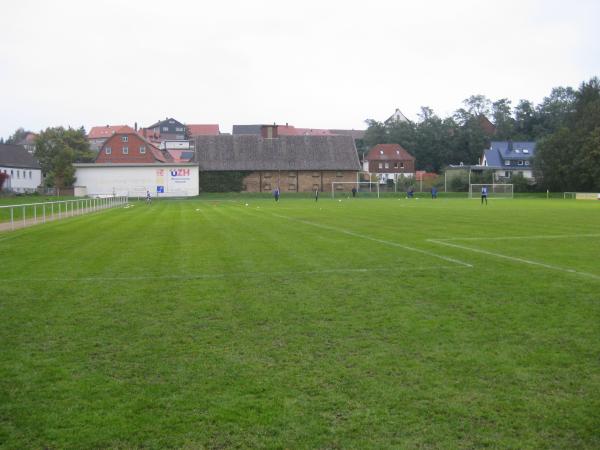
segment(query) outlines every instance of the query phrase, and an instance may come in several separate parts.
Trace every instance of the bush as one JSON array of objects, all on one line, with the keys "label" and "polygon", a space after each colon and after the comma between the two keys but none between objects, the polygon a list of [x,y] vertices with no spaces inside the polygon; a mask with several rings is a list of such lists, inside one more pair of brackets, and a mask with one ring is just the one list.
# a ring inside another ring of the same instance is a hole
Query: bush
[{"label": "bush", "polygon": [[199,186],[200,192],[240,192],[244,189],[243,182],[244,178],[250,174],[250,171],[220,171],[218,172],[200,172],[199,181]]}]

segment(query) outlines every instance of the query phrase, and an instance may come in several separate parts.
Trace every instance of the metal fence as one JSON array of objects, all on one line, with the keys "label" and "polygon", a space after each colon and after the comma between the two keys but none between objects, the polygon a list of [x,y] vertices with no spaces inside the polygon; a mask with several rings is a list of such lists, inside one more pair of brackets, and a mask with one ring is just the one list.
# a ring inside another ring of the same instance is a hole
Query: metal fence
[{"label": "metal fence", "polygon": [[0,206],[0,231],[15,229],[61,219],[99,211],[124,205],[128,203],[128,196],[116,196],[114,197],[92,198],[36,203],[19,204]]}]

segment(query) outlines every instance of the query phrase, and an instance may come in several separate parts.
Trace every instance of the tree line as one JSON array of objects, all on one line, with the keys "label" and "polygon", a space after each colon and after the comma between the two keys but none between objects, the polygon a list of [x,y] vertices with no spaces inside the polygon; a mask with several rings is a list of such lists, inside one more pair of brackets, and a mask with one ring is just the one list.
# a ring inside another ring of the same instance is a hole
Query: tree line
[{"label": "tree line", "polygon": [[441,118],[429,107],[422,107],[416,122],[382,122],[367,120],[367,128],[362,149],[363,154],[374,145],[381,143],[399,143],[416,157],[417,170],[438,172],[450,164],[478,164],[483,153],[492,140],[537,141],[537,150],[534,165],[538,189],[586,191],[600,191],[600,80],[595,76],[590,81],[582,83],[577,91],[570,87],[556,87],[537,105],[528,100],[520,100],[515,106],[506,98],[493,101],[482,95],[472,95],[449,117]]}]

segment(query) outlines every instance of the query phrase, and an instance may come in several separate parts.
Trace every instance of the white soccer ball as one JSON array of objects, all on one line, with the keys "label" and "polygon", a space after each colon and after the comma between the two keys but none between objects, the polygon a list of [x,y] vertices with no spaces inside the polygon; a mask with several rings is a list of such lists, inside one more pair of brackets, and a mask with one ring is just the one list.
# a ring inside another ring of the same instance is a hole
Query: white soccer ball
[{"label": "white soccer ball", "polygon": [[338,200],[340,202],[343,200],[340,200],[342,199]]},{"label": "white soccer ball", "polygon": [[250,205],[248,204],[247,202],[245,205],[246,207]]}]

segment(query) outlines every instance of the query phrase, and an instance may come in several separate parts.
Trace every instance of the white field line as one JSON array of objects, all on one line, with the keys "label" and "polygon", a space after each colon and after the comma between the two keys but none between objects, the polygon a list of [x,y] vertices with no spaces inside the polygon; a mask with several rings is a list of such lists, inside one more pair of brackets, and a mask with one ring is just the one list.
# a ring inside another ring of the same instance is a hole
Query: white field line
[{"label": "white field line", "polygon": [[481,249],[469,247],[449,242],[447,240],[433,239],[426,239],[429,242],[460,249],[504,259],[525,264],[541,267],[565,273],[575,274],[595,279],[600,280],[600,276],[591,273],[583,272],[568,268],[557,266],[536,261],[502,254]]},{"label": "white field line", "polygon": [[600,234],[566,234],[564,235],[541,235],[519,236],[504,236],[482,237],[459,237],[449,238],[435,239],[435,241],[477,241],[500,240],[527,240],[560,239],[585,238],[594,237],[600,237]]},{"label": "white field line", "polygon": [[333,231],[355,237],[368,240],[414,252],[440,259],[462,266],[472,268],[474,265],[452,258],[441,255],[425,250],[397,243],[397,242],[380,239],[367,235],[353,232],[339,228],[305,220],[292,218],[291,217],[272,213],[273,216],[286,219],[315,227]]},{"label": "white field line", "polygon": [[126,276],[116,276],[114,277],[106,276],[68,277],[44,278],[10,278],[0,279],[1,283],[18,282],[85,282],[108,281],[124,281],[128,282],[133,281],[160,280],[204,280],[219,279],[231,277],[272,277],[293,276],[316,275],[341,274],[371,273],[376,272],[400,272],[429,271],[437,269],[456,269],[456,265],[439,265],[433,266],[398,268],[349,268],[331,269],[300,271],[260,272],[236,272],[209,274],[154,275]]}]

